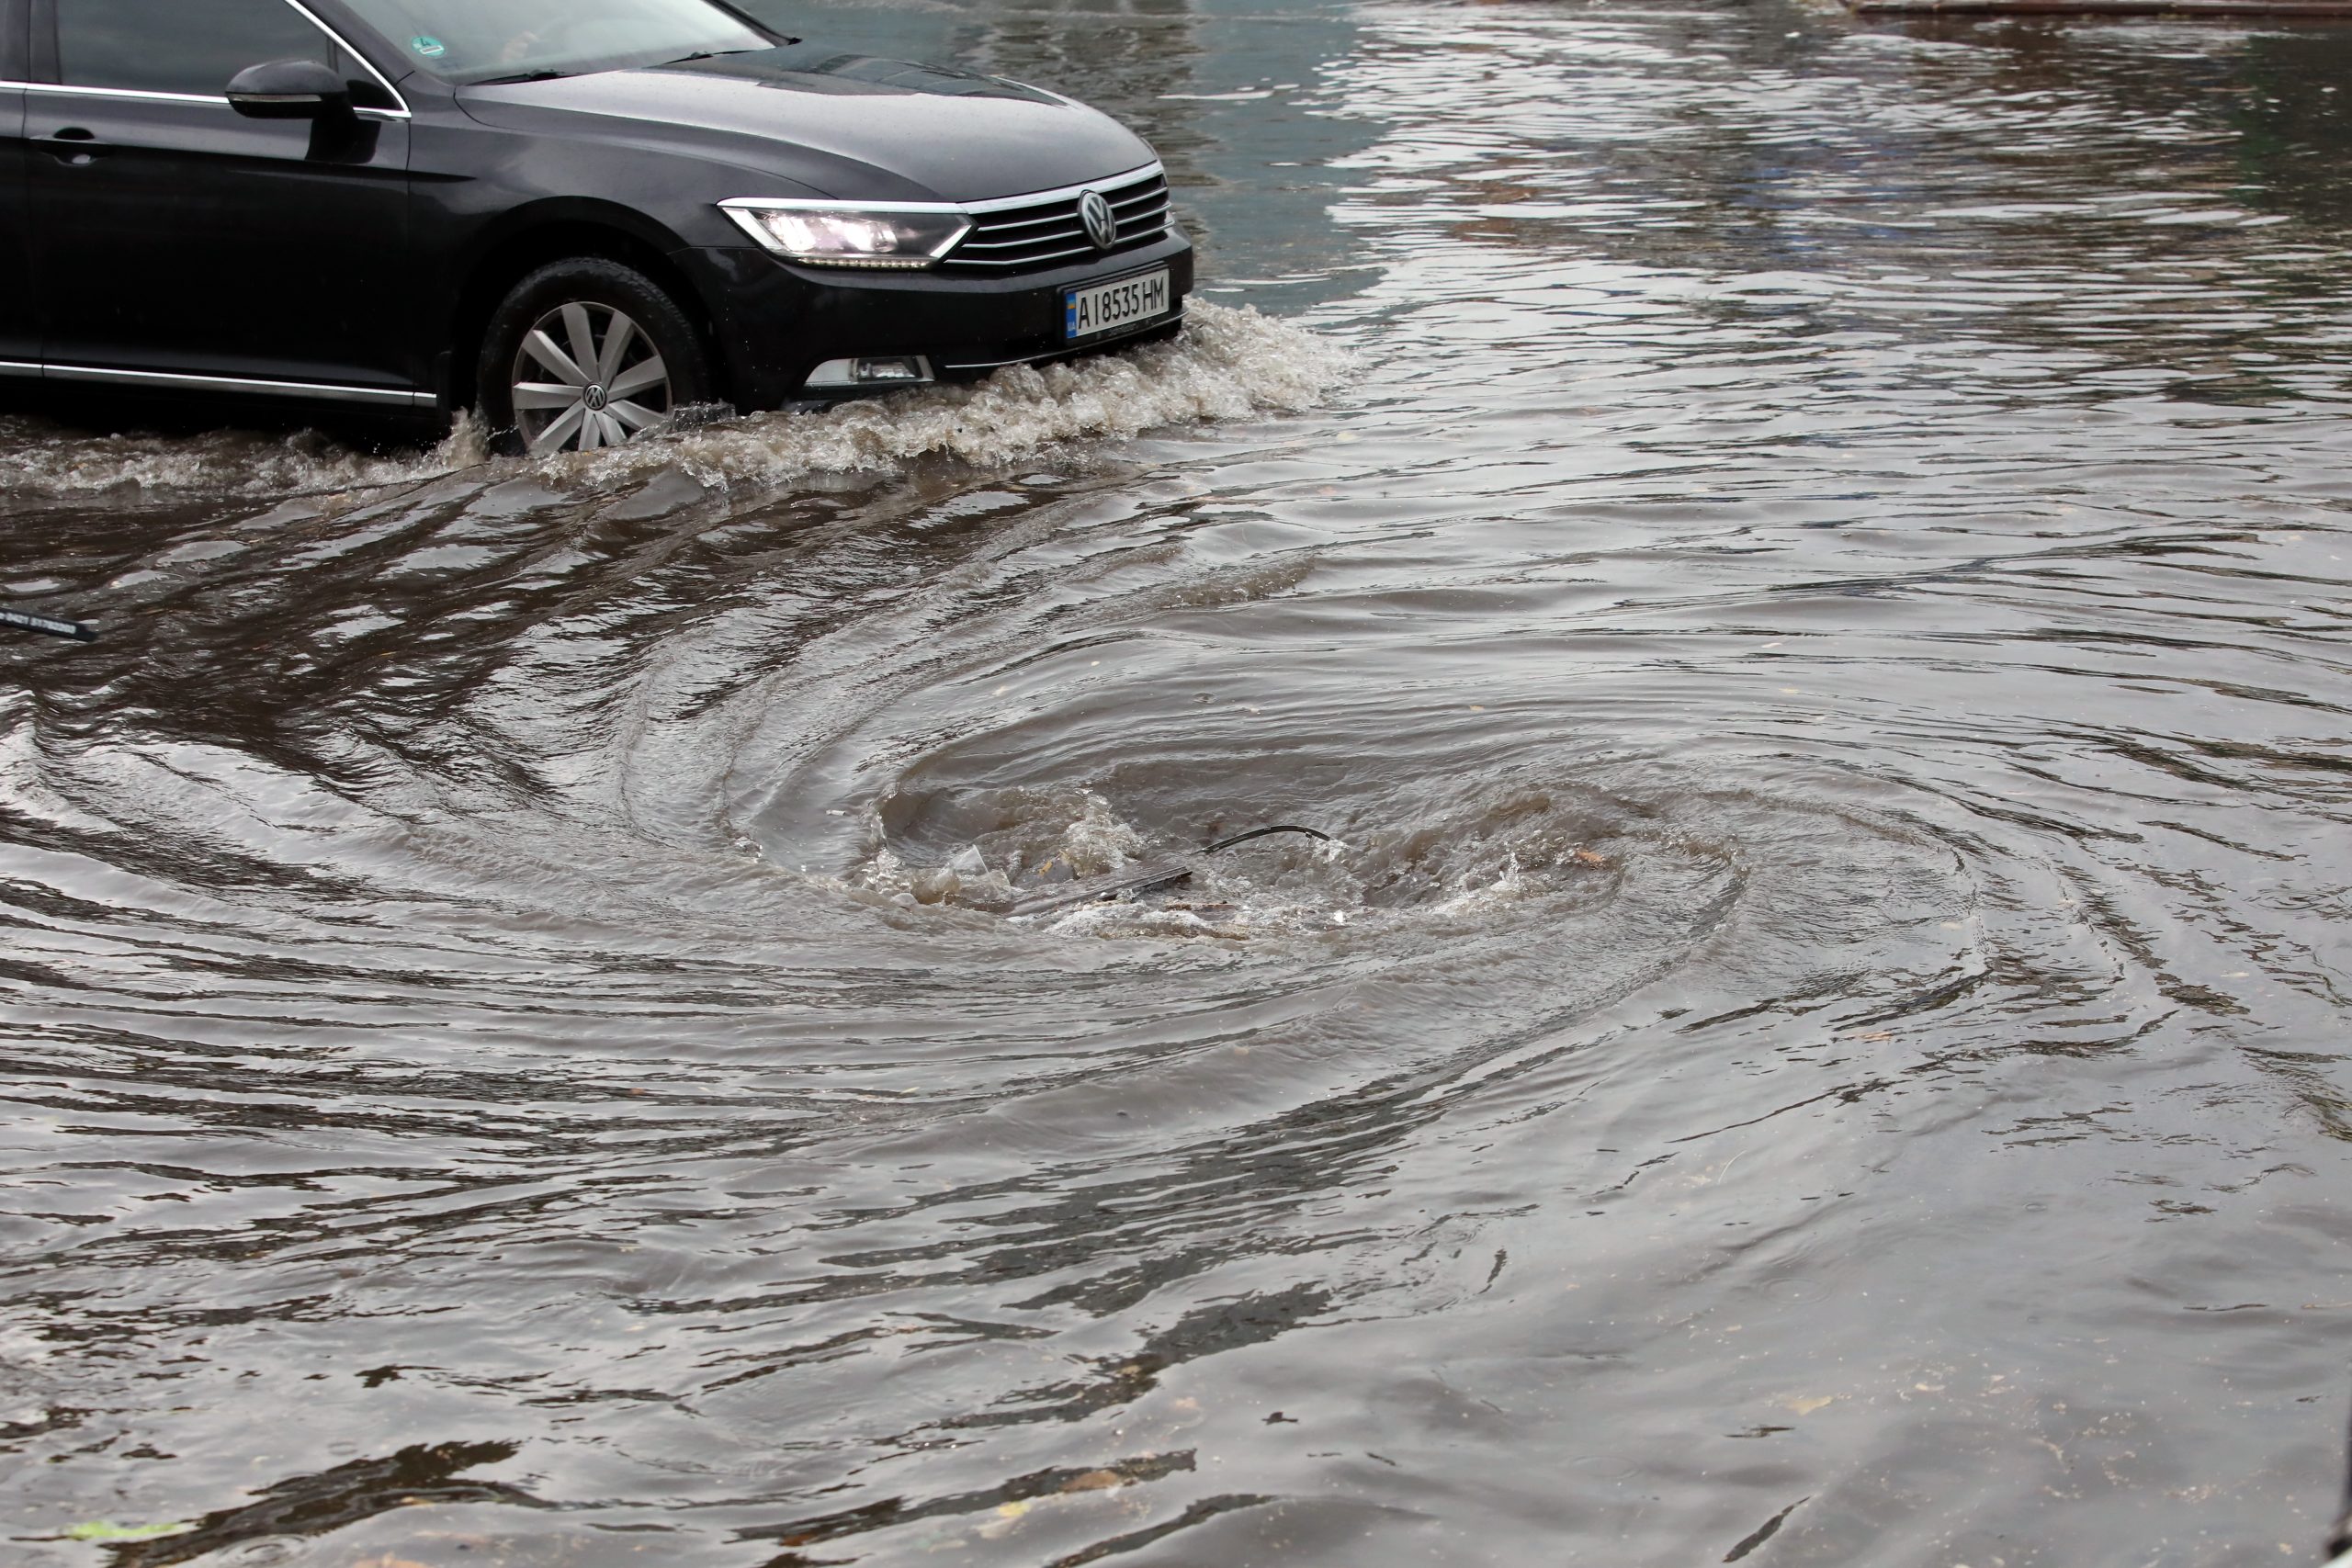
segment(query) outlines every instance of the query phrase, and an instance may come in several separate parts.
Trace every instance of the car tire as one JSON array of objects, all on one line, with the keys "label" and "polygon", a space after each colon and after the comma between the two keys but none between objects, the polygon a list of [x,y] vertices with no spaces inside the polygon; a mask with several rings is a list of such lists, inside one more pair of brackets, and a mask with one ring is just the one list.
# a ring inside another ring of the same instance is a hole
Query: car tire
[{"label": "car tire", "polygon": [[477,405],[495,450],[510,455],[546,457],[613,446],[663,426],[680,411],[716,400],[717,388],[706,340],[664,288],[634,268],[603,258],[579,258],[544,265],[520,280],[499,305],[489,321],[477,369]]}]

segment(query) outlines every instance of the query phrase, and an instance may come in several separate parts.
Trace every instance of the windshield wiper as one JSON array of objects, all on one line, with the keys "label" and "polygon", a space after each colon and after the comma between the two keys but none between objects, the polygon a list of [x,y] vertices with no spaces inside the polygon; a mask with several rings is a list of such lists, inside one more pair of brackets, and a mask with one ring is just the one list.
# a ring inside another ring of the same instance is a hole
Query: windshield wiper
[{"label": "windshield wiper", "polygon": [[479,80],[471,85],[514,85],[566,78],[574,73],[548,68]]},{"label": "windshield wiper", "polygon": [[673,65],[746,53],[763,51],[751,48],[741,48],[726,50],[697,51],[662,62]]}]

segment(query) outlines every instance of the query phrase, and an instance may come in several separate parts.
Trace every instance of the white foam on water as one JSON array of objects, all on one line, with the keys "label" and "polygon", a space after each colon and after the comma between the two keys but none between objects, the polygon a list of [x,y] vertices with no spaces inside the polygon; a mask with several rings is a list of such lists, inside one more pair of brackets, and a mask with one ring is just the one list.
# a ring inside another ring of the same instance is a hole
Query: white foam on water
[{"label": "white foam on water", "polygon": [[941,455],[982,467],[1031,457],[1043,449],[1093,439],[1128,439],[1156,428],[1310,408],[1346,374],[1351,358],[1341,347],[1295,324],[1251,310],[1195,301],[1181,337],[1121,354],[1046,366],[1011,367],[976,384],[933,388],[808,412],[757,415],[610,450],[547,460],[539,470],[552,481],[600,480],[675,468],[715,479],[785,479],[808,472],[889,471],[915,459]]},{"label": "white foam on water", "polygon": [[[1026,929],[1059,937],[1231,944],[1269,938],[1331,937],[1418,942],[1561,913],[1604,893],[1623,852],[1597,852],[1590,841],[1611,835],[1612,824],[1590,818],[1578,801],[1509,792],[1405,832],[1314,841],[1290,835],[1257,840],[1212,855],[1193,840],[1156,837],[1089,787],[1023,786],[965,803],[972,820],[992,820],[966,851],[987,874],[945,878],[946,865],[911,863],[878,834],[863,864],[847,874],[842,884],[908,908],[922,904],[1007,917]],[[1015,912],[1029,897],[1073,893],[1132,866],[1181,864],[1193,872],[1183,883],[1143,897],[1070,904],[1025,915]],[[941,861],[935,847],[916,861]]]},{"label": "white foam on water", "polygon": [[1013,367],[978,383],[923,389],[810,412],[762,414],[677,430],[606,451],[541,460],[489,458],[482,428],[469,416],[433,448],[375,457],[311,431],[278,436],[227,429],[193,436],[88,434],[39,420],[0,417],[0,492],[72,496],[137,491],[267,497],[366,491],[424,481],[478,466],[492,479],[527,473],[562,488],[591,487],[678,470],[708,483],[781,480],[822,472],[888,472],[918,458],[939,456],[985,467],[1035,457],[1040,450],[1093,439],[1126,439],[1157,428],[1309,408],[1348,371],[1347,351],[1300,326],[1249,310],[1194,301],[1180,338],[1119,354],[1039,367]]},{"label": "white foam on water", "polygon": [[351,448],[312,430],[275,435],[228,429],[190,436],[130,434],[96,434],[39,420],[0,417],[0,492],[70,497],[138,490],[272,498],[373,489],[421,481],[484,463],[488,447],[480,423],[468,414],[457,421],[448,437],[430,448],[377,456]]}]

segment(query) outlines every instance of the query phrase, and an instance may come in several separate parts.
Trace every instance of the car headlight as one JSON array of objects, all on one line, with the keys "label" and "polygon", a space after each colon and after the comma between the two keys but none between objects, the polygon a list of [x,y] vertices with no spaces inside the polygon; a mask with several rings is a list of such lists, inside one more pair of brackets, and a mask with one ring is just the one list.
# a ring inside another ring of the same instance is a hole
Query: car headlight
[{"label": "car headlight", "polygon": [[930,266],[972,230],[972,220],[959,209],[951,207],[879,204],[857,205],[745,198],[719,204],[753,240],[773,253],[805,264],[866,268],[917,268]]}]

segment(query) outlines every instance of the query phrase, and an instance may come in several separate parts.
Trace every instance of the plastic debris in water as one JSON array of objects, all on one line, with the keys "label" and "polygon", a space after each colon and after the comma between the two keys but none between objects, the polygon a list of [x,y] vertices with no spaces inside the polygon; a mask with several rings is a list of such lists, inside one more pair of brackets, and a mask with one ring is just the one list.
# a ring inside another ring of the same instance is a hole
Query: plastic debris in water
[{"label": "plastic debris in water", "polygon": [[953,898],[962,890],[962,876],[952,866],[917,872],[910,880],[910,889],[917,903],[934,906]]},{"label": "plastic debris in water", "polygon": [[0,609],[0,626],[85,642],[96,641],[99,633],[84,623],[61,620],[30,613]]},{"label": "plastic debris in water", "polygon": [[93,1521],[72,1526],[63,1532],[64,1538],[72,1540],[94,1542],[132,1542],[154,1540],[192,1532],[198,1527],[189,1522],[174,1522],[143,1526],[121,1526],[109,1521]]}]

